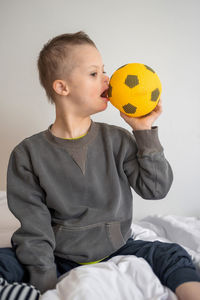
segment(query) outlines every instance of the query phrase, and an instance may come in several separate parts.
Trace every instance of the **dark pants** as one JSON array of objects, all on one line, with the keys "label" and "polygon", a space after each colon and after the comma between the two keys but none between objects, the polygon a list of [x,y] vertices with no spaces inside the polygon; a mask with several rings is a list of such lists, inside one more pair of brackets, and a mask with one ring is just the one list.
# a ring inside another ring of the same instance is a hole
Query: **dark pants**
[{"label": "dark pants", "polygon": [[[150,265],[162,284],[168,287],[173,291],[175,291],[176,287],[184,282],[195,281],[200,281],[200,279],[188,253],[181,247],[177,244],[165,243],[157,241],[153,242],[129,239],[124,246],[102,261],[103,262],[107,261],[111,258],[118,255],[133,255],[144,258]],[[17,259],[14,250],[11,248],[2,248],[0,251],[0,277],[2,277],[11,283],[14,282],[28,282],[28,275],[24,268]],[[57,271],[58,277],[76,267],[80,266],[80,264],[59,257],[55,257],[55,262],[57,266]]]}]

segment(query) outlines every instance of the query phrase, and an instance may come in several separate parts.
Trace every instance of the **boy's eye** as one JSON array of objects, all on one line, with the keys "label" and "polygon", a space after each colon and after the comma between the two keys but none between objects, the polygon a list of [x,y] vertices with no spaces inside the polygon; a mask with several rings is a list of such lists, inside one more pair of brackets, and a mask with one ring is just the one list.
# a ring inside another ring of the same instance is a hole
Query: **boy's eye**
[{"label": "boy's eye", "polygon": [[[96,72],[92,73],[91,72],[91,76],[96,77],[98,73]],[[104,72],[103,70],[103,74],[106,74],[105,70]]]},{"label": "boy's eye", "polygon": [[91,76],[95,77],[97,74],[97,72],[93,72],[95,73],[91,73]]}]

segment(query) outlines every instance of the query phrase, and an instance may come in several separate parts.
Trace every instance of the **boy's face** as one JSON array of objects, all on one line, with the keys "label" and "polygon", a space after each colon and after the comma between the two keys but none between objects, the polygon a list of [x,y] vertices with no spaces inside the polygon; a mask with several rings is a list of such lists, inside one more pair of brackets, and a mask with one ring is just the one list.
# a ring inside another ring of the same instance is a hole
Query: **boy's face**
[{"label": "boy's face", "polygon": [[104,68],[101,56],[98,50],[94,47],[90,45],[82,45],[74,47],[72,55],[72,60],[73,68],[67,80],[67,83],[69,91],[67,99],[70,103],[73,112],[81,116],[88,116],[90,115],[106,109],[108,104],[108,99],[105,97],[101,97],[102,93],[108,88],[109,81],[109,77],[104,73]]}]

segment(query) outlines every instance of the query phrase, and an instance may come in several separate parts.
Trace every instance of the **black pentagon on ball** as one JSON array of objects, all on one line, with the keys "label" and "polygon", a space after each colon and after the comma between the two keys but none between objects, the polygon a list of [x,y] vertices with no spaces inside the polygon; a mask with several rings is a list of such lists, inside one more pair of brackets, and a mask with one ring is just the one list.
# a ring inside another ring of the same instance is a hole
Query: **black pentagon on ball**
[{"label": "black pentagon on ball", "polygon": [[124,104],[123,108],[126,113],[133,114],[136,112],[137,108],[138,107],[133,106],[133,105],[129,103],[125,105]]},{"label": "black pentagon on ball", "polygon": [[132,88],[138,85],[139,84],[139,80],[137,75],[128,75],[125,80],[125,84],[130,88]]},{"label": "black pentagon on ball", "polygon": [[160,92],[158,88],[156,88],[156,89],[152,91],[151,96],[151,101],[157,101],[158,98],[160,94]]},{"label": "black pentagon on ball", "polygon": [[108,93],[108,97],[112,97],[112,87],[109,83]]}]

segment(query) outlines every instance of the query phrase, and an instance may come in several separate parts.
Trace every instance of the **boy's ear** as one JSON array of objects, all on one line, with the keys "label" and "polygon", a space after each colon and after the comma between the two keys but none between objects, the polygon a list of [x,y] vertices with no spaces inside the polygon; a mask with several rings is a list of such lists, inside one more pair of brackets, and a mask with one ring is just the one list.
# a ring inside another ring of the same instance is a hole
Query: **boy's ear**
[{"label": "boy's ear", "polygon": [[53,88],[56,93],[62,96],[67,96],[69,92],[69,91],[66,81],[62,80],[58,80],[60,79],[56,80],[53,83]]}]

